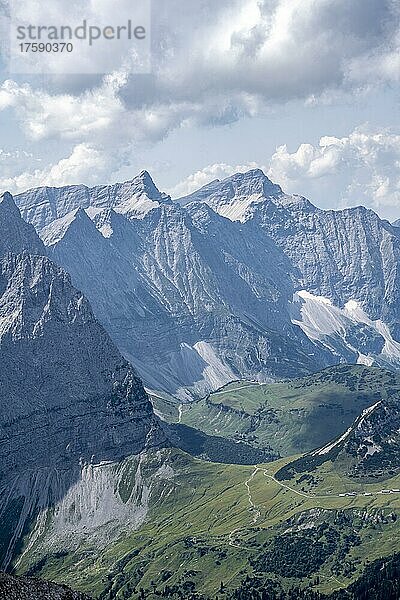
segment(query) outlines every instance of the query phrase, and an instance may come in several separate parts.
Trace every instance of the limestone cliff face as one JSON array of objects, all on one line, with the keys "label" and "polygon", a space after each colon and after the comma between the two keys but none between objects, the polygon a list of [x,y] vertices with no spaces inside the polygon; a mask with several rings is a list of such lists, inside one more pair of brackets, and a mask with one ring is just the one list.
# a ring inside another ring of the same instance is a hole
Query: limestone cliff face
[{"label": "limestone cliff face", "polygon": [[[303,333],[291,323],[288,307],[294,290],[290,274],[293,269],[283,253],[260,229],[250,227],[245,231],[241,225],[219,215],[203,202],[184,207],[168,202],[162,202],[140,218],[118,212],[121,207],[105,208],[94,206],[74,210],[44,227],[40,233],[47,246],[48,255],[71,274],[73,283],[89,298],[95,314],[125,357],[135,366],[149,388],[166,390],[184,399],[201,396],[233,379],[296,375],[314,370],[329,364],[329,353],[318,353]],[[60,200],[59,208],[65,210]]]},{"label": "limestone cliff face", "polygon": [[295,287],[329,298],[336,306],[341,307],[350,300],[357,300],[372,319],[382,319],[395,326],[396,335],[400,313],[400,237],[398,229],[378,217],[373,211],[360,207],[337,211],[326,211],[318,209],[300,197],[284,197],[277,201],[273,210],[265,204],[257,206],[252,217],[274,240],[299,270],[299,277]]},{"label": "limestone cliff face", "polygon": [[0,196],[0,257],[9,252],[19,252],[24,249],[28,249],[33,254],[43,255],[46,253],[45,246],[38,236],[33,225],[26,222],[21,218],[19,210],[15,204],[13,197],[7,192]]},{"label": "limestone cliff face", "polygon": [[291,262],[295,276],[293,281],[296,289],[304,289],[313,294],[328,297],[336,306],[341,307],[349,300],[357,300],[373,319],[381,318],[391,320],[398,319],[400,312],[400,240],[399,229],[379,217],[376,213],[361,206],[342,210],[321,210],[302,196],[285,194],[279,186],[273,184],[261,170],[253,170],[246,173],[240,173],[221,181],[215,181],[187,197],[179,200],[181,204],[205,202],[220,214],[260,229],[281,249]]},{"label": "limestone cliff face", "polygon": [[[88,300],[73,286],[69,275],[44,255],[44,248],[34,230],[23,222],[11,198],[7,196],[0,204],[0,238],[4,252],[0,257],[0,519],[4,524],[0,541],[0,561],[5,567],[9,564],[26,526],[63,499],[74,486],[89,487],[88,494],[96,505],[100,503],[91,487],[84,483],[84,475],[91,465],[111,464],[125,457],[135,455],[165,442],[165,436],[141,382],[133,368],[121,355],[103,328],[94,316]],[[95,510],[90,501],[85,507],[75,508],[85,514]],[[102,510],[107,516],[107,509],[102,505]]]},{"label": "limestone cliff face", "polygon": [[[400,230],[363,206],[336,211],[319,209],[302,196],[286,194],[258,169],[211,183],[186,198],[180,199],[182,205],[205,202],[218,213],[243,223],[244,236],[252,236],[254,230],[261,231],[286,257],[290,266],[289,272],[296,294],[294,301],[293,322],[297,323],[309,337],[330,350],[342,361],[373,363],[394,367],[400,363]],[[314,353],[320,354],[321,345]]]},{"label": "limestone cliff face", "polygon": [[21,468],[58,465],[81,459],[88,461],[93,455],[98,461],[141,451],[152,426],[153,416],[151,406],[141,383],[131,367],[121,356],[94,317],[88,301],[71,284],[69,276],[46,257],[32,256],[26,253],[18,255],[8,254],[0,262],[0,439],[0,470],[3,474]]},{"label": "limestone cliff face", "polygon": [[17,200],[26,218],[37,227],[51,257],[71,274],[73,283],[88,296],[96,316],[127,359],[133,363],[148,387],[168,391],[184,400],[203,395],[233,379],[246,378],[263,380],[304,374],[342,361],[396,367],[400,366],[400,229],[379,218],[373,211],[360,207],[336,211],[323,211],[301,196],[286,194],[260,170],[254,169],[207,185],[175,203],[159,192],[146,172],[128,182],[90,189],[83,186],[33,190],[20,195]]},{"label": "limestone cliff face", "polygon": [[157,189],[150,176],[145,170],[128,182],[99,186],[90,188],[84,185],[76,185],[60,187],[45,187],[35,188],[18,195],[15,199],[24,220],[34,225],[38,232],[55,220],[63,217],[75,209],[92,207],[100,209],[114,207],[118,212],[132,216],[141,216],[161,203],[169,202],[168,197]]},{"label": "limestone cliff face", "polygon": [[63,464],[81,459],[85,461],[92,459],[103,460],[141,451],[155,425],[152,409],[142,384],[131,366],[121,355],[94,316],[88,301],[71,283],[70,276],[47,257],[36,254],[45,250],[33,228],[23,221],[10,195],[4,195],[0,206],[0,218],[2,250],[14,250],[0,257],[0,474],[23,469]]}]

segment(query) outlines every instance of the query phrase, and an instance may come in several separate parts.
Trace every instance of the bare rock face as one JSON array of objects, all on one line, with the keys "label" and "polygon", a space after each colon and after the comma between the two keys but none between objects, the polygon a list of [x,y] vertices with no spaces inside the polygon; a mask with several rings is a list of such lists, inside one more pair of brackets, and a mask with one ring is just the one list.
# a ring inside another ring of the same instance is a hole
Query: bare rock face
[{"label": "bare rock face", "polygon": [[274,185],[261,170],[253,170],[246,173],[237,174],[222,181],[216,181],[177,201],[186,206],[190,202],[205,202],[218,213],[231,219],[255,225],[266,233],[286,255],[297,271],[294,281],[295,289],[305,289],[312,294],[324,296],[340,307],[350,300],[359,300],[371,318],[399,317],[400,307],[400,237],[398,228],[379,218],[376,213],[361,206],[337,211],[319,209],[302,196],[285,194],[279,186]]},{"label": "bare rock face", "polygon": [[[203,394],[239,377],[264,378],[297,375],[325,366],[334,360],[328,351],[315,354],[313,346],[299,328],[292,326],[288,305],[293,296],[292,267],[282,251],[261,230],[254,228],[246,234],[241,225],[221,216],[204,203],[195,203],[184,207],[164,199],[146,174],[145,180],[149,196],[159,199],[152,209],[142,215],[125,210],[129,202],[114,203],[122,184],[110,188],[108,205],[99,205],[97,196],[89,198],[90,206],[64,213],[67,207],[80,203],[78,191],[71,187],[57,192],[57,214],[62,214],[39,231],[52,259],[71,274],[73,283],[88,297],[97,317],[125,357],[133,363],[149,388],[167,390],[184,400]],[[38,192],[18,196],[19,204],[33,223],[38,223],[30,201],[38,207],[46,203],[46,196]],[[279,191],[279,186],[265,185],[256,174],[248,179],[251,194]],[[245,195],[247,187],[238,183],[240,193]]]},{"label": "bare rock face", "polygon": [[20,195],[17,200],[26,218],[37,227],[52,259],[70,272],[73,282],[89,299],[96,315],[124,356],[133,363],[149,388],[166,390],[184,400],[203,395],[236,378],[265,379],[300,375],[343,361],[397,367],[400,363],[400,230],[363,207],[339,211],[323,211],[301,196],[286,194],[259,169],[212,182],[189,196],[173,203],[157,190],[147,172],[127,183],[83,190],[83,186],[33,190]]},{"label": "bare rock face", "polygon": [[46,257],[7,254],[0,262],[0,385],[1,393],[0,416],[0,474],[15,471],[23,464],[25,469],[69,463],[78,459],[89,460],[94,455],[99,461],[141,451],[152,426],[152,409],[142,385],[132,368],[121,356],[94,317],[88,301],[71,284],[69,276]]},{"label": "bare rock face", "polygon": [[319,353],[321,344],[341,360],[398,367],[400,363],[400,257],[400,230],[364,207],[333,211],[319,209],[302,196],[286,194],[276,186],[260,171],[256,170],[230,177],[222,181],[216,181],[187,197],[179,200],[181,204],[206,202],[217,212],[243,224],[245,236],[255,229],[263,232],[287,258],[291,266],[289,271],[295,291],[306,293],[300,298],[296,296],[291,318],[309,336],[320,345],[314,352]]},{"label": "bare rock face", "polygon": [[[88,300],[73,286],[69,275],[47,257],[33,253],[45,250],[35,231],[24,223],[11,197],[7,197],[7,218],[1,222],[0,238],[6,251],[0,258],[0,515],[3,527],[0,539],[0,560],[4,567],[8,566],[26,526],[41,513],[62,500],[71,488],[81,482],[87,465],[110,463],[164,443],[165,437],[141,382],[133,368],[121,355],[105,331],[94,316]],[[15,232],[23,232],[27,235],[15,236]],[[0,202],[0,217],[4,207]]]},{"label": "bare rock face", "polygon": [[186,197],[181,198],[176,201],[183,206],[195,202],[205,202],[217,213],[234,221],[246,221],[251,214],[254,206],[260,202],[281,196],[283,193],[279,185],[273,184],[264,174],[260,169],[254,169],[244,173],[238,173],[221,181],[217,180],[210,183]]},{"label": "bare rock face", "polygon": [[44,245],[38,236],[33,226],[21,219],[19,211],[10,193],[6,192],[0,198],[0,230],[1,234],[0,241],[0,257],[9,252],[20,252],[23,248],[28,248],[32,254],[37,254],[44,255],[46,252]]},{"label": "bare rock face", "polygon": [[104,460],[139,452],[145,447],[147,438],[155,425],[151,406],[141,382],[131,366],[121,355],[94,316],[88,301],[71,283],[70,276],[47,257],[34,254],[45,249],[32,227],[24,223],[10,195],[5,195],[0,205],[3,247],[20,253],[7,252],[0,257],[0,418],[0,476],[18,470],[22,464],[24,469],[62,465],[79,460]]},{"label": "bare rock face", "polygon": [[299,197],[289,197],[276,201],[276,208],[273,212],[264,204],[256,207],[252,218],[270,235],[300,271],[297,287],[328,298],[336,305],[341,307],[350,300],[358,300],[372,319],[381,318],[393,322],[400,317],[400,236],[398,230],[386,221],[380,219],[373,211],[360,207],[337,211],[324,211],[314,207]]}]

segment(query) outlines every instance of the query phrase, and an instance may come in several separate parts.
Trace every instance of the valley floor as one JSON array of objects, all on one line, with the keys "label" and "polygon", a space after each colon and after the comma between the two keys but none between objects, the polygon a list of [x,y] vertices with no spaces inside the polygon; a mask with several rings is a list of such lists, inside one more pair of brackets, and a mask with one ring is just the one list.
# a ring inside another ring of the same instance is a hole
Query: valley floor
[{"label": "valley floor", "polygon": [[[160,594],[172,598],[217,598],[223,582],[223,590],[234,590],[248,577],[271,579],[284,589],[299,586],[325,593],[347,586],[359,577],[367,564],[376,559],[396,553],[400,544],[399,529],[396,516],[400,509],[400,493],[382,494],[382,483],[358,483],[335,472],[332,464],[325,463],[306,484],[297,478],[289,483],[276,480],[275,475],[291,459],[285,459],[264,465],[246,466],[214,464],[195,459],[178,450],[166,450],[156,456],[149,454],[141,459],[142,483],[150,488],[149,510],[145,522],[135,531],[127,527],[116,534],[114,539],[99,541],[99,533],[91,539],[89,518],[87,541],[65,549],[65,541],[54,536],[54,516],[48,515],[47,530],[42,530],[31,550],[18,563],[17,571],[64,582],[99,598],[157,598]],[[136,477],[136,465],[131,463],[114,467],[126,469],[124,479]],[[400,476],[384,482],[386,489],[400,489]],[[161,461],[168,469],[168,477],[154,476],[159,470]]]}]

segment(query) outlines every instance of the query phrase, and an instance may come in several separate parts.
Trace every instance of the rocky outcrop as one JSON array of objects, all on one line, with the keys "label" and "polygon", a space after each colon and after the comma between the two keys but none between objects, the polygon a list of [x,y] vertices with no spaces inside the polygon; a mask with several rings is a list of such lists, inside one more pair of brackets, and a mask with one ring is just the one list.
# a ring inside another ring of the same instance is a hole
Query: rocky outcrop
[{"label": "rocky outcrop", "polygon": [[[165,436],[141,382],[133,368],[121,355],[103,328],[96,319],[86,297],[73,286],[69,275],[47,257],[32,253],[43,248],[35,232],[23,222],[11,198],[7,197],[8,217],[0,236],[6,250],[10,250],[9,233],[25,229],[33,235],[16,237],[12,248],[16,253],[7,251],[0,259],[0,516],[2,527],[0,542],[0,560],[4,566],[8,566],[27,525],[64,498],[74,486],[85,488],[84,475],[88,465],[109,463],[165,443]],[[90,500],[84,508],[91,512],[93,497],[89,488],[88,493]],[[78,511],[85,512],[82,505]]]},{"label": "rocky outcrop", "polygon": [[78,592],[72,590],[66,586],[29,577],[17,577],[0,571],[0,600],[90,600],[90,597],[85,594]]},{"label": "rocky outcrop", "polygon": [[71,285],[69,276],[46,257],[7,254],[0,262],[0,386],[1,392],[0,415],[0,474],[15,471],[23,464],[24,469],[68,464],[79,459],[90,460],[93,455],[98,461],[141,451],[152,428],[153,413],[143,386],[130,365],[124,360],[94,316],[87,299]]},{"label": "rocky outcrop", "polygon": [[283,195],[282,189],[277,185],[272,183],[264,174],[260,169],[254,169],[244,173],[238,173],[221,181],[216,180],[187,196],[177,200],[178,203],[184,206],[194,202],[205,202],[217,213],[232,220],[245,221],[250,216],[255,205],[268,199],[275,198]]},{"label": "rocky outcrop", "polygon": [[397,230],[386,221],[381,220],[373,211],[360,207],[338,211],[326,211],[315,208],[301,198],[293,197],[291,202],[287,198],[276,201],[276,207],[273,211],[265,204],[257,206],[252,217],[283,250],[300,272],[300,276],[295,285],[299,289],[305,289],[315,295],[327,297],[337,306],[342,307],[350,300],[358,301],[372,319],[382,319],[393,324],[397,334],[397,321],[400,316],[400,236]]}]

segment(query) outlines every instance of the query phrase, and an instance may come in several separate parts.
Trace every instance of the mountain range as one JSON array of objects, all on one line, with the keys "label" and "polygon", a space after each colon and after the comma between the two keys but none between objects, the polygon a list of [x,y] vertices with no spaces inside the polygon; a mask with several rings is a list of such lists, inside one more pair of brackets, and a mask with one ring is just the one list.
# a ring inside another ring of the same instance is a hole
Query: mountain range
[{"label": "mountain range", "polygon": [[[94,188],[78,186],[30,191],[14,199],[7,192],[0,199],[0,552],[3,567],[29,577],[23,580],[6,579],[2,582],[17,593],[41,588],[32,575],[64,583],[98,598],[198,598],[210,600],[221,594],[234,598],[258,588],[283,598],[312,588],[325,593],[356,581],[367,561],[395,554],[399,480],[399,381],[393,371],[398,365],[396,278],[398,229],[362,208],[336,212],[319,210],[302,197],[286,195],[257,169],[209,185],[190,197],[174,201],[158,191],[146,171],[130,182]],[[58,596],[66,591],[49,586],[49,593]],[[391,369],[370,368],[372,363]]]},{"label": "mountain range", "polygon": [[133,363],[148,388],[168,392],[184,401],[203,396],[234,379],[268,380],[302,375],[342,361],[395,367],[400,362],[399,296],[400,230],[363,207],[334,211],[318,209],[302,196],[286,194],[258,169],[213,182],[177,202],[159,191],[146,171],[126,183],[92,188],[81,185],[58,188],[36,188],[14,198],[24,219],[34,225],[47,249],[48,256],[71,274],[72,282],[88,296],[97,317],[125,357]]},{"label": "mountain range", "polygon": [[[99,528],[106,529],[108,541],[126,526],[140,525],[147,513],[149,487],[141,479],[141,465],[150,450],[175,446],[205,458],[225,461],[230,457],[245,463],[271,458],[268,452],[254,450],[249,446],[222,440],[218,443],[211,437],[184,426],[168,426],[157,417],[141,381],[131,364],[123,357],[93,313],[91,306],[84,294],[72,285],[70,275],[50,259],[33,226],[24,221],[10,194],[5,193],[0,199],[0,516],[0,559],[3,567],[8,567],[26,531],[42,515],[58,510],[60,532],[65,540],[71,534],[77,543],[82,537],[97,536]],[[129,457],[135,474],[135,489],[124,502],[118,489],[125,484],[123,473],[114,470],[114,464]],[[162,472],[163,464],[159,458],[158,465]],[[93,512],[93,498],[98,509]]]}]

